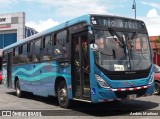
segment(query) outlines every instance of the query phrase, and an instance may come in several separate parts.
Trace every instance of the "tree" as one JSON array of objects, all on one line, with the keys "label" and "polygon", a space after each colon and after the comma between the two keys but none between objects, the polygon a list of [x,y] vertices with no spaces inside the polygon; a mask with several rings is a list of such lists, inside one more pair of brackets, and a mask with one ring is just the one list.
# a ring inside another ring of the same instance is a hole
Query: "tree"
[{"label": "tree", "polygon": [[157,38],[156,38],[154,42],[155,42],[159,50],[160,48],[160,36]]}]

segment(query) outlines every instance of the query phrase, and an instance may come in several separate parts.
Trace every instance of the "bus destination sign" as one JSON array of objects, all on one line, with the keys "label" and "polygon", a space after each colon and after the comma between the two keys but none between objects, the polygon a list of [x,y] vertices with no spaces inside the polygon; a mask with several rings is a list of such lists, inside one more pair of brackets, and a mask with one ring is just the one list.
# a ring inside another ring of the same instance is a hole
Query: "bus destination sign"
[{"label": "bus destination sign", "polygon": [[112,17],[102,17],[94,16],[96,17],[91,17],[91,22],[93,26],[98,26],[113,27],[118,28],[133,29],[146,29],[144,22],[139,21],[135,20],[122,18]]}]

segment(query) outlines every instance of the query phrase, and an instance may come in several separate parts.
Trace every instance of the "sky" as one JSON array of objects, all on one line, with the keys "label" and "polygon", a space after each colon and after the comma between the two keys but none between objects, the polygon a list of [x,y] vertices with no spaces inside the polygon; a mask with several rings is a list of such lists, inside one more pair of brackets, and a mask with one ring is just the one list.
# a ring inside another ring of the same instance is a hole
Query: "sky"
[{"label": "sky", "polygon": [[[0,0],[0,5],[1,7],[0,14],[12,13],[17,12],[25,12],[26,16],[26,25],[33,28],[39,32],[54,26],[72,19],[82,15],[91,13],[94,14],[98,14],[113,15],[126,17],[133,18],[135,17],[135,12],[132,8],[133,2],[134,0],[4,0]],[[136,0],[136,15],[137,19],[143,20],[145,23],[147,27],[150,36],[155,36],[160,35],[160,0]]]}]

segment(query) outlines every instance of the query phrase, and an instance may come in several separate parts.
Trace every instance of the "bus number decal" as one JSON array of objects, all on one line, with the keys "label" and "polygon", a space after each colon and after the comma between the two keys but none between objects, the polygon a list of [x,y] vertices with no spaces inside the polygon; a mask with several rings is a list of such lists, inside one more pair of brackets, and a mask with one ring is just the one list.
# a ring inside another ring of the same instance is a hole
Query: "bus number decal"
[{"label": "bus number decal", "polygon": [[124,67],[125,66],[121,65],[114,64],[114,70],[117,71],[124,71]]}]

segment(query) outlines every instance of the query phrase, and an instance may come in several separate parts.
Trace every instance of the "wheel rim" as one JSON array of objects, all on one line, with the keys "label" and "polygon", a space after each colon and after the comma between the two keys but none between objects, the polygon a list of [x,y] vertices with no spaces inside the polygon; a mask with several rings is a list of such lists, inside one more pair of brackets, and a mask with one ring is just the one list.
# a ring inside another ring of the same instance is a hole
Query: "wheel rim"
[{"label": "wheel rim", "polygon": [[159,88],[160,88],[158,84],[156,82],[155,84],[155,88],[154,93],[157,94],[159,93]]},{"label": "wheel rim", "polygon": [[59,98],[59,102],[61,106],[65,106],[67,102],[67,91],[65,87],[61,87],[59,91],[58,90]]}]

